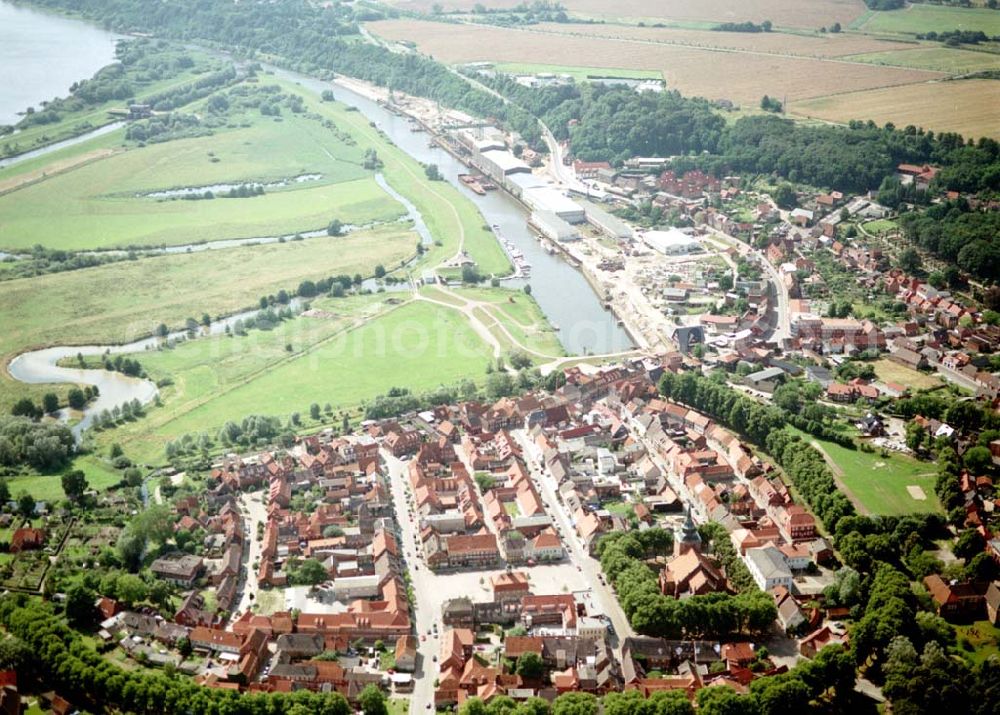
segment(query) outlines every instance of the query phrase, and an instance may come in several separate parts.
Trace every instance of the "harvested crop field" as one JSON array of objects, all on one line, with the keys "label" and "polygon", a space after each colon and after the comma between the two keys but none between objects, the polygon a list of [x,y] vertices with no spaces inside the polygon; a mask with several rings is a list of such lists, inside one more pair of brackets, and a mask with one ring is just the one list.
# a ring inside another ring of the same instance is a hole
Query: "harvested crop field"
[{"label": "harvested crop field", "polygon": [[911,124],[933,130],[957,132],[966,137],[978,138],[984,136],[1000,139],[1000,115],[996,114],[1000,102],[1000,80],[963,80],[920,84],[844,94],[798,102],[788,106],[791,113],[829,121],[846,122],[852,119],[871,119],[880,124],[890,121],[901,127]]},{"label": "harvested crop field", "polygon": [[622,40],[547,35],[531,31],[407,20],[375,22],[366,27],[386,39],[415,41],[421,51],[447,63],[486,61],[575,66],[584,57],[588,66],[662,71],[668,87],[686,95],[728,100],[755,106],[764,94],[787,98],[788,102],[839,93],[926,81],[943,77],[941,73],[801,58],[680,47]]},{"label": "harvested crop field", "polygon": [[[839,22],[845,26],[863,14],[865,7],[861,0],[810,0],[806,3],[796,0],[744,0],[736,4],[729,0],[661,0],[655,3],[648,0],[561,0],[561,5],[572,15],[607,19],[679,22],[684,23],[761,21],[769,19],[779,26],[813,29]],[[408,10],[431,12],[435,5],[440,5],[445,11],[458,10],[470,11],[478,4],[484,4],[492,9],[511,8],[522,4],[523,0],[492,0],[485,2],[478,0],[388,0],[389,4]]]},{"label": "harvested crop field", "polygon": [[661,43],[696,47],[726,49],[808,57],[835,57],[857,54],[910,49],[916,47],[913,43],[879,39],[855,35],[839,34],[795,35],[774,32],[768,33],[746,33],[647,27],[605,24],[586,24],[541,23],[530,28],[534,30],[554,33]]}]

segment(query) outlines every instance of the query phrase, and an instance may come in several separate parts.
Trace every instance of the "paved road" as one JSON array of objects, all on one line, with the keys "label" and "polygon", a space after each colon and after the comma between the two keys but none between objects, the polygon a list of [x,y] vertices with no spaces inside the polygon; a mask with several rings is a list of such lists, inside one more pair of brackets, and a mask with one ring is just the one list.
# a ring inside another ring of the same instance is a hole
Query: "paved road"
[{"label": "paved road", "polygon": [[774,286],[776,298],[776,323],[771,335],[772,339],[779,342],[786,338],[791,336],[789,299],[788,292],[781,278],[780,271],[767,260],[763,253],[744,242],[715,229],[708,229],[713,236],[734,247],[743,255],[754,255],[762,265],[768,279]]},{"label": "paved road", "polygon": [[569,554],[572,561],[584,575],[600,608],[611,620],[618,638],[615,648],[616,658],[621,659],[620,640],[635,635],[612,590],[601,582],[602,572],[599,562],[590,557],[573,527],[572,521],[564,506],[557,497],[557,485],[555,479],[543,464],[540,449],[523,430],[515,430],[512,434],[521,447],[535,485],[540,490],[547,505],[550,516],[554,517],[562,531],[564,541],[569,547]]},{"label": "paved road", "polygon": [[380,454],[386,463],[397,522],[400,527],[400,546],[407,564],[415,600],[412,610],[418,641],[418,656],[414,679],[414,688],[410,696],[410,714],[426,712],[428,705],[434,706],[434,680],[437,676],[437,667],[433,660],[440,648],[438,638],[426,635],[436,622],[440,624],[440,613],[434,613],[427,605],[440,599],[432,596],[434,585],[433,575],[417,556],[422,553],[418,538],[419,528],[415,513],[411,510],[408,498],[408,484],[407,463],[396,458],[383,449]]},{"label": "paved road", "polygon": [[257,523],[266,523],[267,517],[267,511],[263,501],[263,491],[243,492],[238,499],[239,510],[243,516],[243,524],[245,536],[244,546],[243,575],[240,586],[240,596],[232,612],[234,618],[251,607],[258,597],[259,587],[257,572],[253,565],[260,562],[262,550],[262,542],[257,539]]}]

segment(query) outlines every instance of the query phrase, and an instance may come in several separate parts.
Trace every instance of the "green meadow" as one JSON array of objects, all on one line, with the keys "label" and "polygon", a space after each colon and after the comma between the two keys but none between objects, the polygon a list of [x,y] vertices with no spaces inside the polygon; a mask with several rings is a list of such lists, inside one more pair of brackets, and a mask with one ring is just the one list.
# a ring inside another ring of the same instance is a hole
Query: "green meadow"
[{"label": "green meadow", "polygon": [[865,32],[895,34],[916,34],[934,31],[939,33],[956,30],[980,30],[991,36],[1000,34],[1000,12],[985,8],[965,8],[924,4],[911,4],[903,9],[888,11],[870,12],[852,24],[852,28]]},{"label": "green meadow", "polygon": [[[258,344],[234,345],[243,338],[221,337],[194,341],[163,355],[138,356],[153,372],[172,371],[176,383],[164,395],[164,407],[151,409],[147,418],[100,435],[100,442],[120,441],[128,444],[129,454],[144,460],[162,460],[164,443],[188,433],[208,432],[213,435],[228,420],[238,421],[248,414],[287,416],[296,411],[307,415],[311,403],[331,404],[335,410],[351,409],[396,385],[418,391],[456,384],[464,378],[481,379],[493,352],[475,333],[459,311],[422,302],[387,303],[392,294],[380,294],[384,303],[360,301],[340,307],[361,311],[342,318],[322,319],[299,317],[292,322],[329,321],[328,326],[290,325],[278,329],[276,336],[259,335],[254,330],[245,338]],[[322,309],[337,312],[339,303],[335,298],[317,302]],[[294,346],[291,354],[278,347],[287,339]],[[364,312],[378,311],[376,319],[362,320]],[[219,374],[212,374],[215,365],[219,364]],[[217,344],[233,340],[234,346]]]},{"label": "green meadow", "polygon": [[[7,360],[23,349],[57,344],[120,343],[151,334],[161,322],[178,329],[187,317],[224,315],[255,305],[261,295],[272,294],[281,289],[294,290],[302,279],[316,279],[343,273],[370,276],[378,263],[390,268],[414,255],[417,234],[402,226],[362,231],[335,238],[326,237],[213,251],[168,255],[114,263],[88,269],[0,282],[0,359]],[[5,411],[24,394],[39,397],[46,391],[64,392],[68,386],[25,385],[13,381],[4,370],[0,375],[0,410]]]},{"label": "green meadow", "polygon": [[886,51],[848,56],[840,59],[881,65],[905,67],[946,72],[950,74],[962,74],[990,70],[1000,69],[1000,55],[995,53],[935,46],[928,46],[912,49]]},{"label": "green meadow", "polygon": [[[873,514],[896,515],[920,512],[939,512],[941,508],[934,490],[936,471],[934,463],[921,462],[911,457],[894,453],[883,456],[877,450],[873,453],[847,449],[835,443],[816,439],[798,430],[793,430],[809,443],[817,442],[836,466],[833,470],[836,477],[844,486],[848,495],[854,502]],[[909,493],[907,486],[916,486],[923,490],[925,499],[914,499]]]},{"label": "green meadow", "polygon": [[[344,143],[316,121],[294,116],[280,122],[259,120],[250,127],[221,132],[213,136],[184,139],[133,148],[70,170],[0,196],[0,247],[23,249],[39,243],[48,247],[72,250],[140,245],[182,244],[216,240],[287,234],[324,228],[334,218],[353,224],[392,220],[402,215],[403,209],[376,184],[371,172],[362,168],[363,149]],[[204,200],[155,199],[144,195],[151,192],[178,188],[288,180],[304,174],[322,174],[322,179],[297,183],[253,197]]]}]

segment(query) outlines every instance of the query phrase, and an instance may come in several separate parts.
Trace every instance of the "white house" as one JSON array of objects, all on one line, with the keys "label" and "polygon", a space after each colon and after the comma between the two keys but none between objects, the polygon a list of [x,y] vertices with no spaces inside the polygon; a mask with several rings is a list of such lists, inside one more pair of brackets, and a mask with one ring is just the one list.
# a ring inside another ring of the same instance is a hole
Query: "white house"
[{"label": "white house", "polygon": [[768,546],[751,548],[746,551],[744,559],[750,573],[755,582],[761,590],[768,591],[778,586],[783,586],[790,591],[792,587],[792,573],[787,564],[783,555],[776,547],[769,545]]}]

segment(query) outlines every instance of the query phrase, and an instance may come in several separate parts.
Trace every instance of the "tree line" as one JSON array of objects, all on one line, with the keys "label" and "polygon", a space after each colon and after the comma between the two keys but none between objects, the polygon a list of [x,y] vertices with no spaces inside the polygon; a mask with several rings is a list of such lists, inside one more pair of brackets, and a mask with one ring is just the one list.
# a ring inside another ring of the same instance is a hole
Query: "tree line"
[{"label": "tree line", "polygon": [[[977,278],[990,283],[1000,282],[1000,212],[973,210],[964,198],[932,205],[922,211],[909,212],[900,216],[899,224],[905,236],[915,244]],[[1000,166],[996,166],[997,174],[1000,178]]]},{"label": "tree line", "polygon": [[15,470],[27,467],[42,472],[54,471],[65,467],[71,460],[75,452],[75,443],[71,432],[68,427],[60,423],[44,423],[33,420],[28,416],[0,416],[0,466]]},{"label": "tree line", "polygon": [[558,138],[572,138],[574,152],[583,159],[619,161],[634,155],[688,155],[687,162],[718,174],[734,172],[776,174],[790,180],[852,192],[876,189],[900,162],[933,162],[944,167],[937,181],[943,188],[954,189],[958,183],[975,183],[975,190],[1000,188],[1000,145],[992,139],[966,142],[959,134],[926,132],[910,125],[899,131],[891,123],[880,129],[872,122],[853,121],[848,127],[802,125],[774,116],[745,116],[728,126],[705,99],[680,97],[675,91],[646,96],[621,88],[594,87],[588,84],[536,89],[523,88],[508,78],[476,78],[514,100],[510,104],[472,85],[440,63],[419,55],[387,52],[381,46],[343,39],[357,32],[354,10],[344,6],[319,6],[304,1],[252,5],[186,0],[153,5],[137,0],[29,0],[34,4],[76,13],[117,30],[150,30],[176,39],[223,45],[249,56],[263,51],[302,71],[324,75],[335,71],[393,89],[429,98],[475,115],[496,118],[522,134],[531,146],[542,148],[536,117],[544,120]]},{"label": "tree line", "polygon": [[259,53],[278,58],[295,70],[317,74],[339,73],[369,81],[381,86],[433,99],[443,104],[480,116],[490,116],[505,120],[524,111],[506,105],[497,97],[473,87],[440,63],[412,54],[391,53],[376,45],[357,41],[357,21],[361,15],[379,17],[369,9],[351,7],[344,4],[321,4],[298,0],[279,3],[232,3],[223,1],[177,0],[168,4],[150,4],[141,0],[29,0],[32,4],[77,14],[118,31],[151,31],[174,39],[223,46],[250,58]]},{"label": "tree line", "polygon": [[733,595],[724,592],[695,596],[680,600],[661,594],[656,571],[646,563],[646,558],[665,555],[673,541],[671,534],[660,529],[650,529],[638,532],[613,532],[605,535],[597,545],[597,553],[605,575],[614,586],[617,597],[633,628],[640,634],[666,638],[720,637],[733,634],[766,632],[777,616],[773,598],[755,588]]},{"label": "tree line", "polygon": [[52,610],[49,604],[9,595],[0,599],[0,622],[10,634],[28,647],[18,650],[21,663],[18,673],[27,682],[37,682],[46,688],[53,688],[72,697],[75,705],[97,713],[110,708],[141,714],[186,715],[191,712],[212,715],[348,715],[353,711],[344,697],[337,693],[318,693],[302,690],[287,694],[240,693],[199,686],[192,679],[124,670],[103,657],[84,643],[79,633],[68,627]]}]

